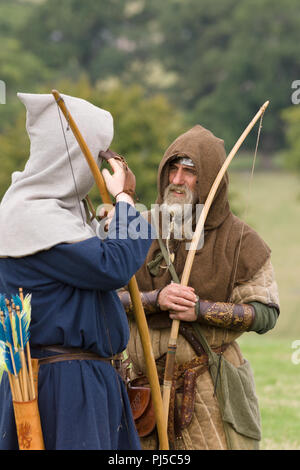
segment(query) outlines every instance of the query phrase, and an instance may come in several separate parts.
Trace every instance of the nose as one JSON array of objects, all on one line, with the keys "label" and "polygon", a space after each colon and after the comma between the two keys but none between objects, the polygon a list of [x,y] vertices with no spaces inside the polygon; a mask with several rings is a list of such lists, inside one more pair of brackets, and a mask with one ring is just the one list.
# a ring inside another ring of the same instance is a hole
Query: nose
[{"label": "nose", "polygon": [[173,180],[171,182],[176,185],[182,185],[186,182],[184,180],[184,176],[183,169],[182,168],[178,168],[176,172],[173,177]]}]

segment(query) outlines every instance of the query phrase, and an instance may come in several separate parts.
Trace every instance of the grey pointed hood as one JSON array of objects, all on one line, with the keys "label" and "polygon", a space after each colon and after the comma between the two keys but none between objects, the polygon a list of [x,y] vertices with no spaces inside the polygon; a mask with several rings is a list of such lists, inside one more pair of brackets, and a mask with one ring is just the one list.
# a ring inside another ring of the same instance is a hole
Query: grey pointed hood
[{"label": "grey pointed hood", "polygon": [[[26,108],[26,127],[30,141],[30,155],[23,171],[13,173],[11,185],[2,199],[0,207],[0,257],[20,257],[48,249],[60,243],[70,243],[83,240],[96,235],[93,229],[83,222],[78,199],[82,200],[91,189],[94,183],[93,177],[87,163],[71,130],[67,130],[67,122],[59,110],[52,94],[33,94],[17,93]],[[97,162],[99,150],[107,150],[113,138],[113,120],[110,113],[82,99],[66,95],[62,95],[67,107],[79,128]],[[72,168],[69,161],[69,155],[72,163]]]}]

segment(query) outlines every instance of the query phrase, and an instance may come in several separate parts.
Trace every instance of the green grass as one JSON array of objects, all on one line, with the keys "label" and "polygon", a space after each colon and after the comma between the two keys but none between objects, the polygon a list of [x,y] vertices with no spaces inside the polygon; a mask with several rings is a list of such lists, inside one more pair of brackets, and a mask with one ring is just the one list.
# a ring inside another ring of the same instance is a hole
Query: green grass
[{"label": "green grass", "polygon": [[296,351],[292,347],[292,342],[300,339],[300,181],[299,176],[290,173],[280,172],[261,172],[255,173],[249,192],[248,184],[250,173],[231,171],[230,178],[234,206],[238,208],[239,216],[247,221],[264,239],[272,249],[272,261],[274,266],[279,289],[281,313],[275,329],[264,335],[258,335],[254,333],[244,334],[239,340],[244,355],[250,362],[254,371],[257,394],[259,398],[262,421],[263,436],[260,448],[270,450],[300,450],[300,364],[296,365],[292,361],[292,354]]},{"label": "green grass", "polygon": [[254,372],[256,387],[256,392],[259,400],[262,423],[262,437],[261,448],[267,450],[300,450],[300,364],[297,365],[292,362],[292,355],[295,349],[292,349],[292,341],[285,339],[273,338],[267,334],[260,336],[254,333],[249,333],[244,335],[238,340],[244,355],[250,362]]},{"label": "green grass", "polygon": [[253,227],[269,245],[272,250],[272,261],[275,271],[279,290],[281,309],[281,314],[277,326],[272,335],[280,337],[284,336],[300,340],[300,203],[300,179],[297,175],[281,172],[268,173],[262,172],[255,174],[250,187],[250,195],[248,188],[249,174],[230,172],[231,191],[234,195],[234,205],[238,207],[239,216]]}]

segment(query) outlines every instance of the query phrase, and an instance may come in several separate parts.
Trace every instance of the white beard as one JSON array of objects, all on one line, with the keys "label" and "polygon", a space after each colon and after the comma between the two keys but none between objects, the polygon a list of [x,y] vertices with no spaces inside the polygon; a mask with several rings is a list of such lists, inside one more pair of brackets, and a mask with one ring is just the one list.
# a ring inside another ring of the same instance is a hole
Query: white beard
[{"label": "white beard", "polygon": [[[186,184],[182,185],[169,184],[165,190],[164,195],[163,203],[169,206],[172,206],[173,204],[178,205],[192,204],[195,203],[195,196],[193,192],[191,190]],[[173,195],[174,190],[180,191],[184,193],[183,197],[179,198]]]},{"label": "white beard", "polygon": [[[193,208],[196,197],[187,185],[177,185],[171,184],[165,189],[163,203],[161,208],[163,217],[163,226],[165,222],[168,226],[166,227],[168,235],[167,240],[172,234],[174,239],[181,240],[191,240],[193,236],[192,222]],[[178,190],[183,192],[185,195],[179,198],[173,195],[173,190]]]}]

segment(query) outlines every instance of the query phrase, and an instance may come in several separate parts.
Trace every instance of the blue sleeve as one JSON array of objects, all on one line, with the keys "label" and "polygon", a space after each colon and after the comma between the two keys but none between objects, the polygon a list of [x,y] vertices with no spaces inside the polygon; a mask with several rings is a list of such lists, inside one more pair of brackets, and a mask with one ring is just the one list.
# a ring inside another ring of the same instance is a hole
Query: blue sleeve
[{"label": "blue sleeve", "polygon": [[126,203],[121,202],[116,205],[116,210],[108,232],[108,237],[103,241],[96,237],[72,244],[61,244],[54,247],[50,250],[38,253],[35,257],[38,264],[36,268],[45,273],[49,277],[59,282],[83,289],[94,289],[106,291],[117,289],[127,284],[131,278],[142,265],[152,242],[153,228],[133,207]]}]

